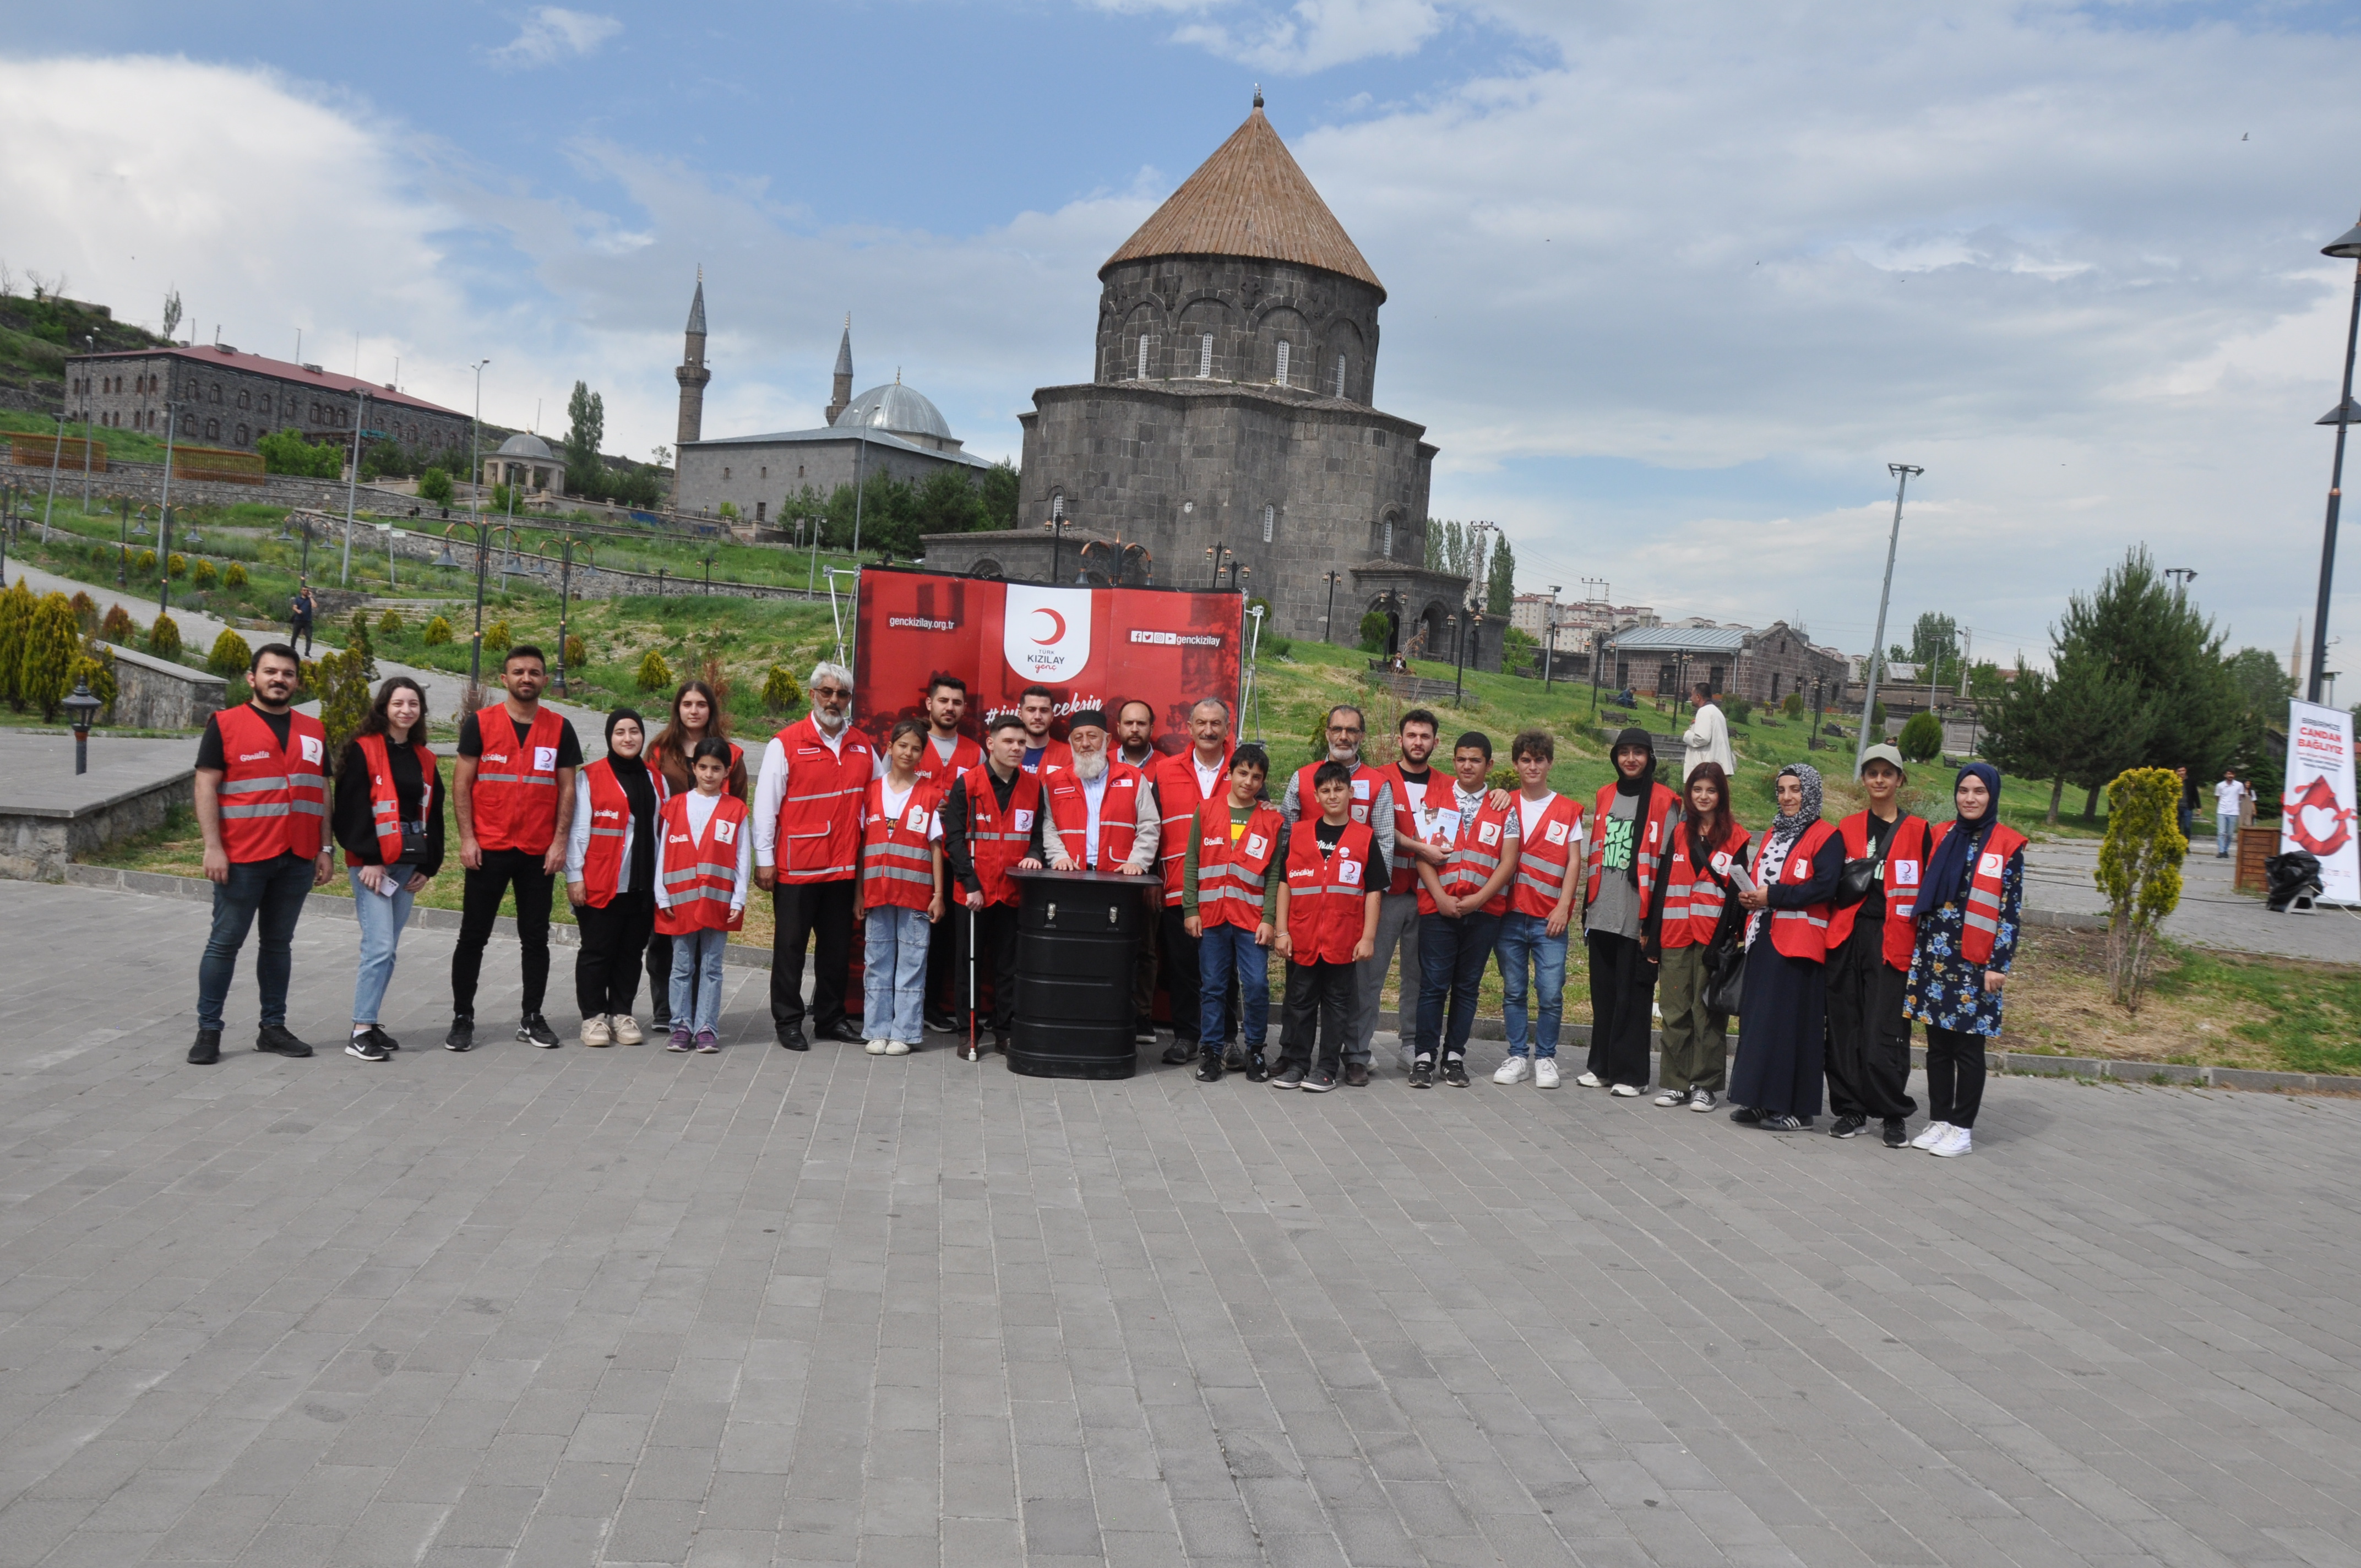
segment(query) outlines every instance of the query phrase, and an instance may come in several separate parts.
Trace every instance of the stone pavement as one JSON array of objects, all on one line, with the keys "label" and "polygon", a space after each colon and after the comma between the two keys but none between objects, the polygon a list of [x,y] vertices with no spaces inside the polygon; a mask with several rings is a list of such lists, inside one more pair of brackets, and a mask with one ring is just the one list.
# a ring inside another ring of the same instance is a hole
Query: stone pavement
[{"label": "stone pavement", "polygon": [[[2361,1451],[2355,1101],[2004,1079],[1993,1086],[1974,1157],[1951,1163],[1565,1091],[1373,1088],[1313,1097],[1153,1068],[1126,1083],[1034,1081],[934,1051],[901,1060],[769,1046],[760,972],[731,971],[720,1058],[493,1043],[467,1057],[438,1050],[447,936],[411,932],[387,1024],[412,1047],[387,1065],[232,1054],[210,1070],[183,1066],[201,907],[71,887],[0,886],[0,1563],[1301,1564],[2353,1564]],[[322,919],[298,936],[296,1026],[325,1040],[346,1011],[353,927]],[[511,953],[494,949],[482,1016],[513,1006]],[[251,979],[240,977],[231,1045],[252,1028]]]},{"label": "stone pavement", "polygon": [[[2175,940],[2212,948],[2348,964],[2361,964],[2361,915],[2326,907],[2311,916],[2270,914],[2262,899],[2233,891],[2231,861],[2215,858],[2210,817],[2200,820],[2207,831],[2195,839],[2183,869],[2183,892],[2178,909],[2165,920],[2164,932]],[[2027,908],[2104,917],[2108,907],[2093,879],[2100,846],[2095,839],[2040,842],[2027,847],[2024,902]]]}]

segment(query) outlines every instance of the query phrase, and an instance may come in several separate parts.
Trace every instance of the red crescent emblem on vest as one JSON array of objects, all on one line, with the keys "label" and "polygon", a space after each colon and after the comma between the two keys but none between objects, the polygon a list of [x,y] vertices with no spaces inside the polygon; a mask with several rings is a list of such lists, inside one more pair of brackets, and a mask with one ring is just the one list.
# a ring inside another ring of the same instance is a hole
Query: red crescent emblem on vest
[{"label": "red crescent emblem on vest", "polygon": [[1048,616],[1056,629],[1050,637],[1034,640],[1038,645],[1049,645],[1063,640],[1067,630],[1064,619],[1058,611],[1046,608],[1036,609],[1033,613],[1039,616]]}]

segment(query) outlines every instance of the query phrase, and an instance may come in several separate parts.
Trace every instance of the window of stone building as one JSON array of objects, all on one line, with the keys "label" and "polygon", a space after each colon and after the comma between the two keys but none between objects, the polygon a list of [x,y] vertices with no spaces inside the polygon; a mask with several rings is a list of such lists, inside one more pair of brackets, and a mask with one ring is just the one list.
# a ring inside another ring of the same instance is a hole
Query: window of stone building
[{"label": "window of stone building", "polygon": [[1143,334],[1138,342],[1136,378],[1145,379],[1149,378],[1151,337]]},{"label": "window of stone building", "polygon": [[1334,387],[1334,395],[1340,400],[1345,396],[1347,361],[1345,355],[1340,354],[1335,358]]},{"label": "window of stone building", "polygon": [[205,433],[207,439],[218,439],[220,432],[220,422],[216,419],[208,419],[205,422]]},{"label": "window of stone building", "polygon": [[761,477],[767,478],[767,465],[760,466],[759,474]]},{"label": "window of stone building", "polygon": [[725,466],[723,470],[722,477],[726,482],[731,477],[731,470],[729,466]]},{"label": "window of stone building", "polygon": [[1394,519],[1389,516],[1381,521],[1381,547],[1379,553],[1382,558],[1392,559],[1394,553]]},{"label": "window of stone building", "polygon": [[236,443],[241,445],[248,444],[250,438],[250,431],[248,425],[242,423],[237,426],[236,433]]},{"label": "window of stone building", "polygon": [[1770,700],[1773,705],[1781,699],[1783,674],[1775,671],[1772,676],[1770,690]]},{"label": "window of stone building", "polygon": [[755,521],[760,523],[767,520],[767,501],[757,501],[756,506]]},{"label": "window of stone building", "polygon": [[1210,378],[1213,372],[1213,334],[1210,333],[1202,334],[1200,342],[1198,375],[1200,378]]},{"label": "window of stone building", "polygon": [[797,477],[800,479],[804,477],[806,470],[804,465],[799,464],[797,466]]},{"label": "window of stone building", "polygon": [[1289,385],[1290,345],[1287,340],[1281,338],[1277,345],[1276,382],[1282,386]]},{"label": "window of stone building", "polygon": [[1275,506],[1268,503],[1262,508],[1261,525],[1261,539],[1264,543],[1272,543],[1275,528]]},{"label": "window of stone building", "polygon": [[315,402],[309,407],[309,422],[316,424],[320,419],[320,406]]},{"label": "window of stone building", "polygon": [[251,395],[249,391],[242,389],[238,394],[237,405],[241,410],[251,408]]},{"label": "window of stone building", "polygon": [[1066,515],[1066,501],[1061,489],[1052,492],[1050,499],[1050,515],[1052,520],[1062,520]]},{"label": "window of stone building", "polygon": [[208,401],[217,404],[222,401],[222,389],[218,381],[211,384]]}]

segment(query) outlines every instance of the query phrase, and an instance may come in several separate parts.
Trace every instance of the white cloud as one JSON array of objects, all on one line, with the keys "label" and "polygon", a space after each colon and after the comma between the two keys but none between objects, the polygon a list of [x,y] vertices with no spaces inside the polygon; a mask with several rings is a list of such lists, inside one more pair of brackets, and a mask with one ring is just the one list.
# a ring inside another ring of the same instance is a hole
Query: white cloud
[{"label": "white cloud", "polygon": [[489,52],[494,62],[509,69],[532,69],[592,54],[602,42],[622,31],[622,23],[615,17],[554,6],[534,7],[514,39]]},{"label": "white cloud", "polygon": [[1206,17],[1177,27],[1171,41],[1204,49],[1220,57],[1279,73],[1304,74],[1377,57],[1400,58],[1413,54],[1443,26],[1443,15],[1433,0],[1299,0],[1288,7],[1240,4],[1238,0],[1084,0],[1096,8],[1126,14],[1186,14]]}]

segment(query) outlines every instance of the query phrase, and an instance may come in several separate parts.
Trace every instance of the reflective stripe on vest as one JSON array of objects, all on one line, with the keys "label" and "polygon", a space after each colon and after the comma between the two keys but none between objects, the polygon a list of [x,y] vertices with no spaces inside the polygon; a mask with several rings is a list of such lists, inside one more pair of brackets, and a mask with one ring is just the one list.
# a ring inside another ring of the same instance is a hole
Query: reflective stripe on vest
[{"label": "reflective stripe on vest", "polygon": [[[557,813],[556,766],[566,722],[548,708],[539,708],[521,739],[504,704],[481,708],[476,716],[480,748],[471,796],[477,839],[485,850],[515,849],[535,853],[546,850],[555,838]],[[551,763],[545,770],[534,764],[544,751]]]},{"label": "reflective stripe on vest", "polygon": [[319,721],[301,713],[290,713],[287,741],[283,747],[261,714],[249,704],[218,712],[214,718],[224,751],[223,777],[218,786],[225,852],[233,862],[250,863],[292,854],[307,859],[317,857],[325,840],[324,831],[329,813],[325,771],[326,736]]},{"label": "reflective stripe on vest", "polygon": [[[1227,798],[1202,804],[1192,827],[1198,837],[1198,905],[1200,919],[1206,925],[1233,925],[1250,929],[1261,925],[1281,817],[1268,802],[1257,802],[1242,826],[1233,824]],[[1238,846],[1257,834],[1264,837],[1266,848],[1260,871],[1255,871],[1235,858]]]},{"label": "reflective stripe on vest", "polygon": [[831,750],[811,717],[779,730],[775,736],[786,770],[775,829],[774,854],[779,880],[791,884],[851,878],[856,874],[860,848],[859,823],[861,805],[873,780],[874,753],[861,732],[847,726],[837,748]]},{"label": "reflective stripe on vest", "polygon": [[[934,851],[928,835],[942,796],[942,790],[920,779],[913,784],[898,812],[887,813],[884,804],[885,779],[873,781],[866,798],[861,875],[863,902],[868,905],[927,909],[935,895]],[[914,814],[923,825],[914,829],[908,823]]]},{"label": "reflective stripe on vest", "polygon": [[1367,865],[1375,837],[1366,824],[1349,823],[1332,852],[1323,855],[1318,840],[1315,817],[1301,820],[1292,835],[1286,870],[1290,899],[1288,927],[1294,963],[1350,963],[1366,921],[1364,897],[1374,890],[1366,885]]},{"label": "reflective stripe on vest", "polygon": [[[716,851],[738,850],[750,829],[748,808],[734,796],[725,795],[716,797],[702,836],[690,832],[687,795],[675,795],[666,802],[660,815],[659,878],[669,905],[658,912],[658,927],[671,936],[703,929],[736,929],[743,917],[731,912],[738,896],[738,861],[720,861]],[[676,864],[671,859],[676,838],[688,838],[687,859]]]},{"label": "reflective stripe on vest", "polygon": [[1019,770],[1006,808],[1001,806],[994,792],[988,762],[970,771],[961,781],[968,803],[970,853],[976,880],[987,905],[1016,904],[1018,888],[1007,873],[1028,851],[1031,828],[1016,828],[1017,813],[1037,813],[1043,807],[1038,775]]}]

